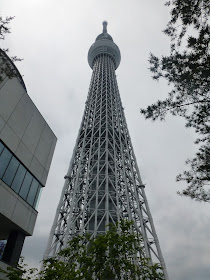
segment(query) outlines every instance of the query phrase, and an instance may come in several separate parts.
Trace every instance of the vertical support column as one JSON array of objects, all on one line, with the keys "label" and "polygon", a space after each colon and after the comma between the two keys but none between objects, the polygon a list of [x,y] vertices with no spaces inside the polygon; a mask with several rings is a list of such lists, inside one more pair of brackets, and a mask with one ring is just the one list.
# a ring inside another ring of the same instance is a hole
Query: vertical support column
[{"label": "vertical support column", "polygon": [[3,255],[2,260],[8,264],[14,266],[16,266],[19,260],[24,242],[25,238],[25,234],[23,232],[19,231],[11,231],[9,235],[5,249]]}]

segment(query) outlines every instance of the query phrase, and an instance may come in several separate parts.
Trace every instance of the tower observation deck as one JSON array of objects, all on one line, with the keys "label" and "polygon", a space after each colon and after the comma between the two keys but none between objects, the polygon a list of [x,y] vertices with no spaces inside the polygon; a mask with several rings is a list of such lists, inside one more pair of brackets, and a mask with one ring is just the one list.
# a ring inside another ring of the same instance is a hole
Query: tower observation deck
[{"label": "tower observation deck", "polygon": [[134,222],[135,231],[142,233],[146,257],[150,258],[152,262],[159,262],[163,268],[165,279],[169,279],[167,273],[145,193],[145,188],[142,182],[133,149],[127,126],[118,88],[115,72],[120,63],[121,57],[119,48],[113,41],[112,37],[107,32],[107,22],[103,22],[103,32],[97,36],[96,40],[89,50],[88,55],[88,62],[93,71],[83,117],[69,167],[52,227],[44,257],[45,258],[57,255],[61,249],[66,248],[68,242],[73,236],[87,232],[94,236],[105,233],[107,229],[106,225],[115,224],[122,219],[127,219]]}]

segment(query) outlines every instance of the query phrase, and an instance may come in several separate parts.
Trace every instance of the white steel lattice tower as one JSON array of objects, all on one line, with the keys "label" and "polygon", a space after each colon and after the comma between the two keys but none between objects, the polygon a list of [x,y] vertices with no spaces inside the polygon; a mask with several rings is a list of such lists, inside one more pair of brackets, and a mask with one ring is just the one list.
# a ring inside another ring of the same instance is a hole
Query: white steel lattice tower
[{"label": "white steel lattice tower", "polygon": [[88,62],[93,71],[88,96],[80,129],[67,175],[65,177],[65,181],[60,200],[55,217],[44,258],[51,256],[55,256],[61,249],[66,247],[69,240],[76,234],[81,234],[88,232],[94,235],[100,233],[104,233],[107,229],[106,225],[115,223],[126,218],[133,221],[135,230],[141,232],[144,242],[145,253],[147,257],[156,262],[159,262],[164,269],[165,279],[168,279],[167,273],[156,233],[138,168],[130,138],[118,89],[115,71],[120,63],[120,52],[118,47],[113,41],[112,37],[107,33],[107,22],[103,22],[103,32],[97,37],[95,42],[90,48],[88,55]]}]

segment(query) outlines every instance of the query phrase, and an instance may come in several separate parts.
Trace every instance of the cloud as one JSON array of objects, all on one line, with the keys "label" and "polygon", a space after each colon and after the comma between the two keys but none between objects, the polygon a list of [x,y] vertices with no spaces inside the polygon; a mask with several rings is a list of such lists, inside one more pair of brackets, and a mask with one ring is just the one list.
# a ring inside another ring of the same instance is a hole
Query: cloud
[{"label": "cloud", "polygon": [[162,32],[169,18],[168,10],[161,2],[154,0],[146,1],[126,0],[106,1],[90,0],[73,1],[65,0],[61,1],[49,0],[43,1],[13,0],[9,1],[3,0],[1,4],[2,15],[16,15],[8,42],[12,54],[25,58],[17,66],[22,74],[30,96],[46,119],[58,138],[58,141],[46,187],[43,191],[39,207],[39,213],[34,233],[32,237],[27,238],[22,253],[31,266],[38,266],[46,246],[48,237],[64,181],[63,177],[66,173],[72,153],[81,121],[91,76],[91,71],[87,62],[87,53],[90,46],[101,31],[102,27],[101,22],[105,19],[109,20],[108,30],[121,50],[122,58],[121,64],[116,72],[121,96],[130,133],[142,177],[146,187],[146,193],[169,274],[171,280],[204,280],[209,279],[210,272],[209,263],[209,230],[210,213],[209,204],[197,203],[188,199],[177,196],[176,191],[184,188],[184,184],[175,182],[175,176],[185,168],[185,160],[193,155],[195,151],[193,131],[185,128],[183,119],[170,117],[163,123],[153,123],[144,119],[139,112],[140,107],[145,107],[149,104],[165,97],[169,89],[165,82],[156,83],[151,79],[148,67],[148,57],[150,50],[158,55],[165,54],[169,51],[169,42]]}]

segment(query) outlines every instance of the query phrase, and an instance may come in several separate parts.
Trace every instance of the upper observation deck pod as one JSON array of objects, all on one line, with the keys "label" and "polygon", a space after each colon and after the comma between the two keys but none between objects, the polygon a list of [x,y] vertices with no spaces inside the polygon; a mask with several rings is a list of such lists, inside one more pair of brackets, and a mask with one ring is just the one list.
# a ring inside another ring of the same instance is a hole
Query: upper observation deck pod
[{"label": "upper observation deck pod", "polygon": [[103,32],[99,35],[97,37],[95,42],[90,48],[88,54],[88,62],[91,68],[93,68],[93,66],[95,58],[101,54],[106,54],[110,56],[113,60],[115,65],[115,69],[117,69],[120,63],[121,57],[120,51],[118,47],[113,41],[112,37],[107,33],[107,24],[108,24],[105,20],[103,23]]}]

